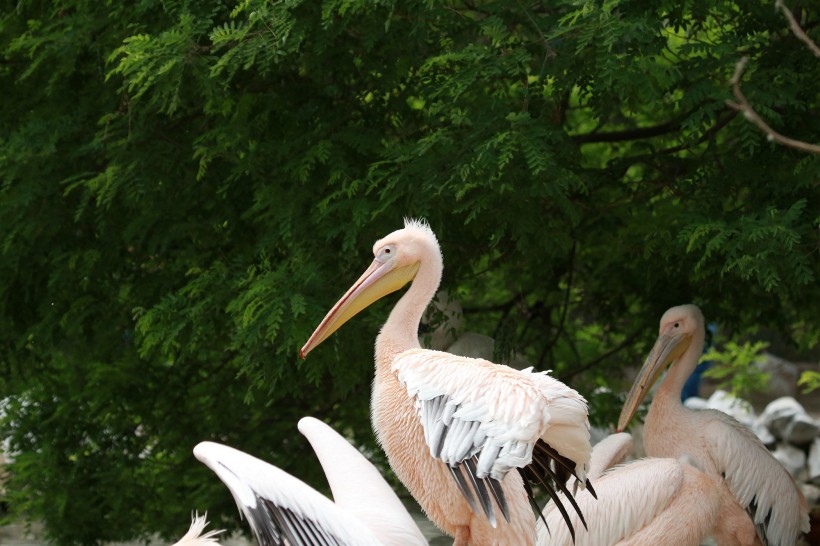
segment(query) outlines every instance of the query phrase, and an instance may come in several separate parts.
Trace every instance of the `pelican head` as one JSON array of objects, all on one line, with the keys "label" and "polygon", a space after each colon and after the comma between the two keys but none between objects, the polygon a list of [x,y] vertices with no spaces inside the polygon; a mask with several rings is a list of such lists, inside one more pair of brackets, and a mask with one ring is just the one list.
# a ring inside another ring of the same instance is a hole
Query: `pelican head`
[{"label": "pelican head", "polygon": [[365,308],[384,296],[400,289],[414,279],[423,260],[437,257],[441,261],[441,254],[436,237],[428,225],[423,221],[406,219],[404,228],[393,232],[376,242],[373,247],[374,261],[333,307],[327,314],[301,350],[300,354],[302,358],[351,318]]},{"label": "pelican head", "polygon": [[626,399],[619,419],[617,428],[619,432],[624,430],[635,413],[640,404],[663,371],[678,360],[689,348],[696,333],[703,331],[704,325],[704,318],[699,308],[694,305],[683,305],[671,308],[665,312],[660,321],[659,335],[636,379]]}]

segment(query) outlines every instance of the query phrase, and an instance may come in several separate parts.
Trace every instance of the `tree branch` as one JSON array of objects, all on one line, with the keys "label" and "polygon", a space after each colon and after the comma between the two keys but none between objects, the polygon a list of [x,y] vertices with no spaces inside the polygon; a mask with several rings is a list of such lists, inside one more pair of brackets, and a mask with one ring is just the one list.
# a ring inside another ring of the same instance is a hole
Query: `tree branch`
[{"label": "tree branch", "polygon": [[571,136],[572,140],[579,144],[607,142],[614,142],[636,140],[660,136],[678,131],[681,126],[681,120],[673,120],[655,126],[638,128],[620,131],[603,132],[582,134]]},{"label": "tree branch", "polygon": [[[727,106],[743,113],[746,118],[765,133],[768,140],[809,153],[820,154],[820,146],[791,138],[777,132],[768,125],[753,108],[741,91],[740,82],[748,57],[744,56],[737,63],[732,77],[730,81],[733,87],[733,93],[738,102],[726,100]],[[776,0],[776,8],[780,9],[788,21],[793,34],[799,39],[803,41],[816,57],[820,57],[820,48],[803,30],[790,9],[780,0]]]},{"label": "tree branch", "polygon": [[766,135],[768,140],[773,141],[786,146],[811,153],[820,154],[820,146],[815,145],[788,137],[777,132],[766,123],[753,108],[741,91],[740,82],[745,66],[748,61],[748,57],[742,57],[737,63],[735,67],[734,73],[730,81],[733,87],[733,93],[737,100],[737,102],[726,100],[727,106],[739,111],[751,122],[763,131]]},{"label": "tree branch", "polygon": [[557,377],[560,381],[566,381],[588,370],[604,361],[611,356],[619,352],[625,348],[633,344],[639,335],[645,331],[644,329],[638,329],[630,334],[618,345],[606,351],[595,358],[575,369],[562,375]]},{"label": "tree branch", "polygon": [[781,0],[777,0],[775,4],[776,8],[778,8],[782,11],[789,22],[790,27],[795,36],[806,44],[809,49],[813,52],[815,56],[820,57],[820,48],[805,32],[800,26],[791,10]]}]

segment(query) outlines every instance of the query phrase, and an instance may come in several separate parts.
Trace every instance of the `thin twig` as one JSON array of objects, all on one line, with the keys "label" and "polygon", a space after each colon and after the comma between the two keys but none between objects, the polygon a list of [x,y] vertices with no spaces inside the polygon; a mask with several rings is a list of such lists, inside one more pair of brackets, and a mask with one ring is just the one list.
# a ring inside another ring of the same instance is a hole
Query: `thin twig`
[{"label": "thin twig", "polygon": [[768,140],[776,142],[780,144],[811,153],[820,154],[820,146],[793,139],[777,132],[768,125],[756,112],[741,91],[740,82],[743,72],[748,61],[748,57],[742,57],[738,62],[735,67],[734,73],[730,81],[733,87],[733,93],[737,100],[737,102],[726,100],[726,105],[743,113],[746,118],[763,131],[766,135]]},{"label": "thin twig", "polygon": [[789,22],[792,31],[796,37],[805,43],[814,54],[815,56],[820,57],[820,48],[805,32],[799,24],[791,10],[781,0],[777,0],[775,6],[782,11]]},{"label": "thin twig", "polygon": [[567,285],[564,296],[564,301],[560,313],[559,322],[554,336],[549,343],[550,348],[554,347],[563,333],[565,328],[566,321],[569,305],[570,307],[570,298],[573,288],[573,276],[575,264],[576,246],[575,240],[573,241],[569,261],[567,277]]},{"label": "thin twig", "polygon": [[627,347],[633,344],[640,334],[645,330],[639,329],[629,334],[621,343],[582,365],[557,377],[561,381],[566,381],[596,366],[615,354]]}]

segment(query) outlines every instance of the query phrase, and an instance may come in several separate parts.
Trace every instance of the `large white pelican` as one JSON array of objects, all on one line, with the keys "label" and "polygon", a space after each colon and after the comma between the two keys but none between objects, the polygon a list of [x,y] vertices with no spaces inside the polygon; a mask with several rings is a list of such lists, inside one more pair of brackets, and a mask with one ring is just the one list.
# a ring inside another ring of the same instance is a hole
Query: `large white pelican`
[{"label": "large white pelican", "polygon": [[278,545],[300,546],[361,545],[422,546],[428,543],[404,506],[376,468],[354,447],[330,427],[317,419],[307,417],[299,420],[298,429],[310,442],[323,467],[334,497],[332,501],[308,485],[282,470],[243,452],[218,443],[203,442],[194,447],[194,455],[215,472],[230,490],[241,512],[246,518],[260,546]]},{"label": "large white pelican", "polygon": [[[301,350],[303,357],[358,312],[378,299],[411,283],[392,311],[376,340],[376,367],[371,403],[373,427],[394,471],[436,526],[455,538],[455,545],[505,544],[530,545],[535,541],[535,518],[528,499],[529,486],[521,477],[540,478],[540,484],[554,496],[556,488],[563,490],[568,471],[584,486],[591,448],[586,402],[577,392],[544,373],[516,369],[486,361],[420,348],[418,336],[419,321],[438,288],[443,271],[442,255],[435,235],[425,223],[406,219],[404,228],[390,234],[374,244],[375,260],[329,312]],[[561,504],[559,509],[569,523],[567,509]]]},{"label": "large white pelican", "polygon": [[807,502],[788,473],[750,430],[725,413],[714,410],[691,410],[681,404],[681,392],[684,383],[695,368],[702,352],[705,335],[703,314],[694,304],[670,308],[660,320],[660,334],[625,401],[617,429],[624,430],[642,400],[664,369],[669,365],[669,372],[657,390],[645,421],[644,432],[644,446],[647,454],[654,457],[686,457],[705,473],[719,479],[728,493],[715,538],[719,545],[754,545],[756,534],[765,546],[794,546],[800,533],[809,530]]}]

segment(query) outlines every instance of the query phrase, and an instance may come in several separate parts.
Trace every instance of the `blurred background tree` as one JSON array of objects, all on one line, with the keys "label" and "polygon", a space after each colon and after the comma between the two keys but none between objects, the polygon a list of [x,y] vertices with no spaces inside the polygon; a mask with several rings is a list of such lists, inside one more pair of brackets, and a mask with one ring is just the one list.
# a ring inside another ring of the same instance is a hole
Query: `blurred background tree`
[{"label": "blurred background tree", "polygon": [[[748,56],[742,83],[744,95],[773,128],[803,142],[820,142],[820,66],[771,1],[442,1],[292,0],[95,2],[87,0],[3,1],[0,21],[0,386],[3,402],[0,430],[15,458],[7,493],[13,516],[40,521],[58,544],[91,544],[148,535],[180,536],[191,509],[208,510],[218,527],[239,525],[224,486],[190,455],[193,444],[206,438],[226,442],[314,480],[318,471],[294,425],[303,414],[322,417],[380,455],[368,426],[373,339],[392,299],[361,315],[305,363],[296,359],[300,345],[369,259],[371,244],[410,216],[427,218],[443,245],[446,289],[463,305],[467,328],[495,337],[499,361],[519,352],[539,368],[550,369],[589,398],[595,424],[612,424],[628,367],[639,364],[666,307],[686,302],[701,304],[707,319],[738,333],[769,327],[800,352],[818,345],[820,209],[820,157],[775,144],[727,103],[736,62]],[[817,38],[820,12],[813,3],[790,6],[804,30]]]}]

